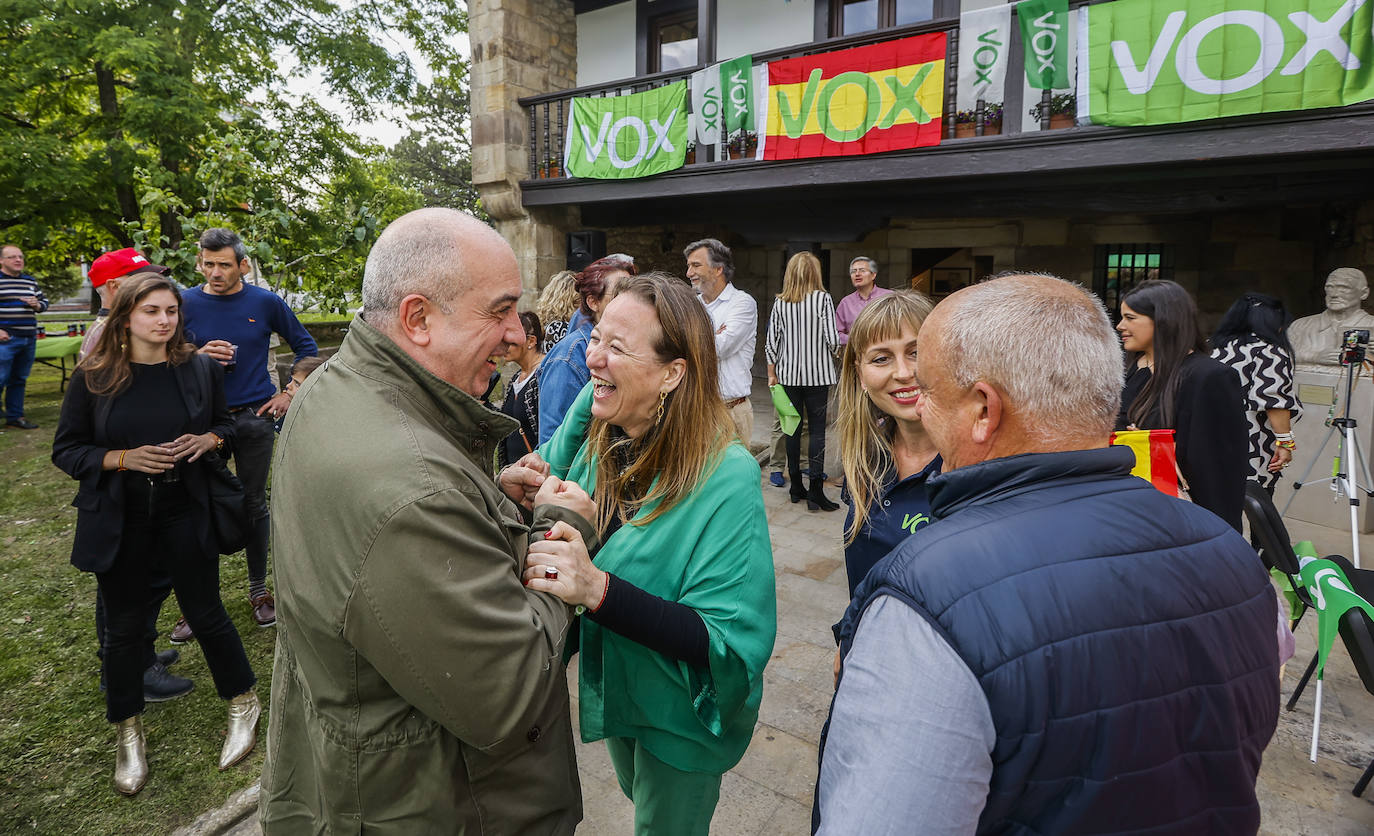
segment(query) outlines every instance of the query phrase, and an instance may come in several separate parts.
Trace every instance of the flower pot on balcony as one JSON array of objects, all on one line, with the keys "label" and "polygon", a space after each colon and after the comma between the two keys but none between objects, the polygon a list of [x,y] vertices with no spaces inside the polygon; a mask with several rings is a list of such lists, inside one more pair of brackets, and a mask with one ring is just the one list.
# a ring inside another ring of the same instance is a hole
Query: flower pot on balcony
[{"label": "flower pot on balcony", "polygon": [[1000,120],[998,121],[991,121],[984,124],[983,136],[1000,135],[1002,131],[1002,124]]},{"label": "flower pot on balcony", "polygon": [[955,126],[954,138],[965,138],[975,136],[975,123],[969,122],[957,122]]},{"label": "flower pot on balcony", "polygon": [[1051,130],[1055,130],[1074,127],[1075,119],[1073,115],[1065,113],[1056,113],[1051,115],[1049,126]]}]

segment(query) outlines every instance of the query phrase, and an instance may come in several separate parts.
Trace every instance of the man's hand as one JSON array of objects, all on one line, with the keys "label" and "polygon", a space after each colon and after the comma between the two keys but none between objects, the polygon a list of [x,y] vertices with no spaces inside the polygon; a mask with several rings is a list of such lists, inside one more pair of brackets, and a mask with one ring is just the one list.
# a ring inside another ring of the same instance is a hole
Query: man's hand
[{"label": "man's hand", "polygon": [[716,335],[724,334],[728,326],[726,324],[722,324],[716,331]]},{"label": "man's hand", "polygon": [[0,329],[0,342],[4,342],[9,341],[10,337],[7,331]]},{"label": "man's hand", "polygon": [[203,455],[216,447],[218,442],[215,436],[208,432],[203,434],[185,434],[173,441],[160,445],[170,453],[178,460],[186,457],[188,462],[195,462]]},{"label": "man's hand", "polygon": [[550,469],[548,464],[534,451],[521,458],[518,462],[503,469],[498,476],[498,483],[504,493],[513,501],[529,510],[533,509],[536,495],[548,474]]},{"label": "man's hand", "polygon": [[279,393],[265,403],[254,413],[259,416],[266,415],[274,419],[280,418],[281,416],[285,415],[291,401],[292,396],[287,392],[284,391]]},{"label": "man's hand", "polygon": [[199,349],[197,353],[204,354],[219,362],[224,365],[234,359],[235,353],[232,344],[224,340],[211,340]]},{"label": "man's hand", "polygon": [[41,301],[35,296],[30,295],[30,296],[21,297],[21,301],[36,311],[40,310],[42,306]]},{"label": "man's hand", "polygon": [[589,521],[595,521],[597,513],[597,505],[577,483],[548,476],[534,498],[535,506],[547,504],[559,506],[570,510]]}]

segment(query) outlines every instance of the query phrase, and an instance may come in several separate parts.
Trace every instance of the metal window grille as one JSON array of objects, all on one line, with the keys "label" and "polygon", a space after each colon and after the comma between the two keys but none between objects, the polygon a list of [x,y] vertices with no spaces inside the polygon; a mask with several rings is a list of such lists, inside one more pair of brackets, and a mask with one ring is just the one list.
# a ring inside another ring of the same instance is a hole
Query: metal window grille
[{"label": "metal window grille", "polygon": [[1101,299],[1114,321],[1119,318],[1122,297],[1141,282],[1153,279],[1173,280],[1175,266],[1173,246],[1164,244],[1115,244],[1097,246],[1095,253],[1093,290]]}]

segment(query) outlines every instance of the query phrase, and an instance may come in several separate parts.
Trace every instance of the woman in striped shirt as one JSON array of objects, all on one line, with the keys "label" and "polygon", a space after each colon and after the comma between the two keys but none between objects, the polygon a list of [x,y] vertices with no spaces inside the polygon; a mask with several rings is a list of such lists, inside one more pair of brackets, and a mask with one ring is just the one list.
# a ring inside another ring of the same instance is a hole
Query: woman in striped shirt
[{"label": "woman in striped shirt", "polygon": [[810,488],[803,487],[800,469],[800,428],[786,439],[792,503],[807,500],[809,510],[835,511],[839,506],[824,495],[823,486],[826,410],[830,387],[837,382],[834,354],[839,345],[833,300],[822,288],[820,263],[812,253],[802,252],[793,256],[787,264],[782,291],[771,310],[766,343],[768,381],[770,386],[780,383],[810,432],[809,459]]}]

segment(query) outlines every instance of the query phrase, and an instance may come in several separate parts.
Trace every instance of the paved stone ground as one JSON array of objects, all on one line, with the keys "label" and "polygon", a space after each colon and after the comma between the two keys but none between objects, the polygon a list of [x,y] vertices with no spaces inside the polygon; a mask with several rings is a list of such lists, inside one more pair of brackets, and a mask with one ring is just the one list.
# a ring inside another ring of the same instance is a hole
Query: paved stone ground
[{"label": "paved stone ground", "polygon": [[[844,512],[806,512],[804,504],[791,505],[786,491],[763,482],[777,577],[779,634],[766,674],[760,718],[751,746],[739,765],[723,778],[721,799],[711,830],[722,835],[809,833],[818,737],[832,695],[833,640],[829,629],[848,603],[840,535]],[[1258,786],[1262,806],[1264,834],[1341,836],[1374,832],[1374,788],[1357,800],[1349,791],[1374,753],[1374,698],[1362,686],[1339,640],[1328,667],[1319,758],[1315,765],[1307,761],[1315,688],[1310,688],[1295,711],[1281,713],[1279,728],[1266,754]],[[586,817],[578,832],[600,836],[628,836],[632,833],[633,809],[619,789],[602,743],[579,745],[578,753]],[[1312,539],[1321,553],[1350,553],[1348,532],[1295,522],[1289,532],[1294,540]],[[1286,700],[1314,649],[1316,618],[1309,615],[1300,625],[1297,657],[1288,665],[1281,690]],[[230,832],[244,836],[260,833],[251,819],[230,828],[205,821],[186,833]],[[771,412],[756,396],[756,449],[766,443]],[[1362,547],[1366,565],[1374,566],[1374,536],[1365,536]],[[576,700],[575,665],[568,682]],[[252,804],[256,794],[246,793],[239,805]],[[829,473],[838,473],[838,467],[828,464]]]}]

